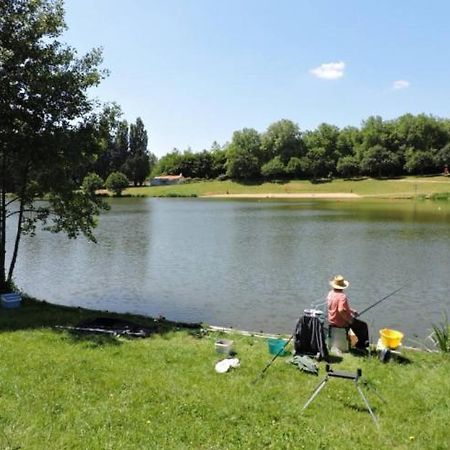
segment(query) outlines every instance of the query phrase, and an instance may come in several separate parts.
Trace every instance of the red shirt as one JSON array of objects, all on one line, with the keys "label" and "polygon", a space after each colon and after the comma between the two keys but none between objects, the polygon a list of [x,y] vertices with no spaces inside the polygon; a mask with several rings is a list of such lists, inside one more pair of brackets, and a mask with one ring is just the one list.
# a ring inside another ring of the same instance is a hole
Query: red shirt
[{"label": "red shirt", "polygon": [[353,318],[353,310],[350,308],[346,294],[343,291],[334,289],[329,292],[327,297],[328,309],[328,321],[330,325],[338,327],[348,327]]}]

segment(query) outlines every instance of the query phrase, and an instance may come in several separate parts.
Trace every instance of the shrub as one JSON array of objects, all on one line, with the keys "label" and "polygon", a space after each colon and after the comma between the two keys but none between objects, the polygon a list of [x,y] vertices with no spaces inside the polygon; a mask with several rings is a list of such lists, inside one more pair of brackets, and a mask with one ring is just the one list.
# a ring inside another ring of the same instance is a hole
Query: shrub
[{"label": "shrub", "polygon": [[300,159],[300,158],[295,157],[291,157],[286,167],[286,174],[293,177],[297,177],[301,176],[302,172],[302,163]]},{"label": "shrub", "polygon": [[261,167],[261,172],[264,177],[270,178],[274,178],[285,175],[285,167],[279,156],[277,156],[265,164]]},{"label": "shrub", "polygon": [[129,186],[129,181],[127,177],[123,173],[119,172],[112,172],[107,178],[105,183],[106,189],[112,192],[114,196],[120,196],[125,188]]},{"label": "shrub", "polygon": [[103,186],[104,182],[103,179],[97,174],[92,172],[87,174],[84,178],[82,184],[82,190],[93,195],[95,194],[95,191],[99,189]]}]

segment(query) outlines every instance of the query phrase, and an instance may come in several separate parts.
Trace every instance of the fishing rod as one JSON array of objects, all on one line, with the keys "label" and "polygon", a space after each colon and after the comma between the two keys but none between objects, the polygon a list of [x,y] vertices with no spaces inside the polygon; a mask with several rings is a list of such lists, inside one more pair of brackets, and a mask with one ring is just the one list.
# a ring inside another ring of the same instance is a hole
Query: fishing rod
[{"label": "fishing rod", "polygon": [[[263,377],[265,373],[279,356],[284,353],[285,349],[290,342],[293,338],[295,333],[290,336],[290,337],[284,345],[272,359],[263,369],[257,378],[252,383],[256,383],[259,379]],[[358,317],[365,313],[385,300],[389,298],[401,290],[409,284],[407,282],[406,284],[395,290],[387,295],[381,299],[377,300],[377,301],[366,308],[360,313],[359,312]]]},{"label": "fishing rod", "polygon": [[277,358],[279,356],[284,353],[285,349],[289,343],[290,343],[293,338],[295,333],[290,336],[290,337],[284,345],[264,368],[259,375],[252,383],[256,383],[259,379],[263,377],[265,373]]},{"label": "fishing rod", "polygon": [[390,293],[381,299],[376,301],[376,302],[371,305],[358,314],[358,317],[365,313],[383,301],[387,299],[395,294],[401,290],[405,287],[406,287],[408,283]]}]

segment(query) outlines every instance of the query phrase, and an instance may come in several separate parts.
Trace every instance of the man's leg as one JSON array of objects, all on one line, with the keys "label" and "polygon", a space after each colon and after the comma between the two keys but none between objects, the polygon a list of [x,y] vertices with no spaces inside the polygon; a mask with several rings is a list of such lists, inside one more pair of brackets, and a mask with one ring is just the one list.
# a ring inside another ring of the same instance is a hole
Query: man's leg
[{"label": "man's leg", "polygon": [[358,341],[356,345],[356,348],[361,349],[366,349],[369,345],[368,327],[366,323],[366,322],[356,319],[354,319],[350,327],[357,337]]}]

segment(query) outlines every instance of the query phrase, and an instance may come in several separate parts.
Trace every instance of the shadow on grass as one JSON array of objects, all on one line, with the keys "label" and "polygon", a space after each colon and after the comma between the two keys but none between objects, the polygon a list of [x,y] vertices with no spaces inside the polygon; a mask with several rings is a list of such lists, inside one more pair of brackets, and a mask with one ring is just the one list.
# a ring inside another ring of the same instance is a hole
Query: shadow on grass
[{"label": "shadow on grass", "polygon": [[370,350],[364,350],[355,348],[351,348],[349,352],[352,355],[356,357],[366,358],[367,357],[376,357],[377,355],[376,351]]},{"label": "shadow on grass", "polygon": [[402,365],[408,365],[412,363],[412,361],[408,358],[404,356],[400,355],[393,355],[393,356],[391,359],[392,362],[395,363]]},{"label": "shadow on grass", "polygon": [[155,334],[162,335],[176,331],[187,330],[194,335],[201,335],[201,323],[186,323],[170,321],[162,317],[154,318],[137,315],[112,313],[107,311],[90,310],[78,307],[71,307],[51,304],[24,296],[20,308],[10,309],[2,309],[0,316],[0,333],[5,332],[50,328],[56,332],[65,333],[74,341],[90,341],[94,346],[115,345],[120,344],[119,337],[140,338],[150,337]]},{"label": "shadow on grass", "polygon": [[311,179],[308,181],[312,184],[321,184],[330,183],[334,180],[331,178],[315,178]]},{"label": "shadow on grass", "polygon": [[254,179],[252,180],[232,180],[234,181],[238,184],[245,186],[258,186],[263,184],[268,180],[260,179]]},{"label": "shadow on grass", "polygon": [[[75,343],[86,343],[89,348],[99,348],[107,346],[118,346],[122,345],[122,341],[118,339],[118,336],[90,333],[77,333],[69,331],[66,335],[68,340]],[[67,333],[64,331],[59,329],[60,334]]]},{"label": "shadow on grass", "polygon": [[[346,407],[358,412],[370,414],[369,410],[365,406],[347,401],[344,401],[343,404]],[[371,405],[371,408],[375,415],[376,411],[377,413],[377,408]],[[360,397],[356,391],[355,392],[359,399]]]},{"label": "shadow on grass", "polygon": [[329,354],[325,359],[326,362],[330,364],[335,364],[340,363],[343,361],[343,357],[342,356],[334,355]]},{"label": "shadow on grass", "polygon": [[343,180],[346,181],[352,181],[356,182],[363,181],[369,179],[365,176],[355,176],[353,177],[344,177]]},{"label": "shadow on grass", "polygon": [[387,355],[380,352],[378,350],[372,349],[369,351],[364,351],[353,348],[349,352],[354,356],[360,358],[375,358],[379,360],[382,364],[390,363],[394,363],[402,365],[407,365],[413,363],[410,359],[398,353],[390,352]]}]

